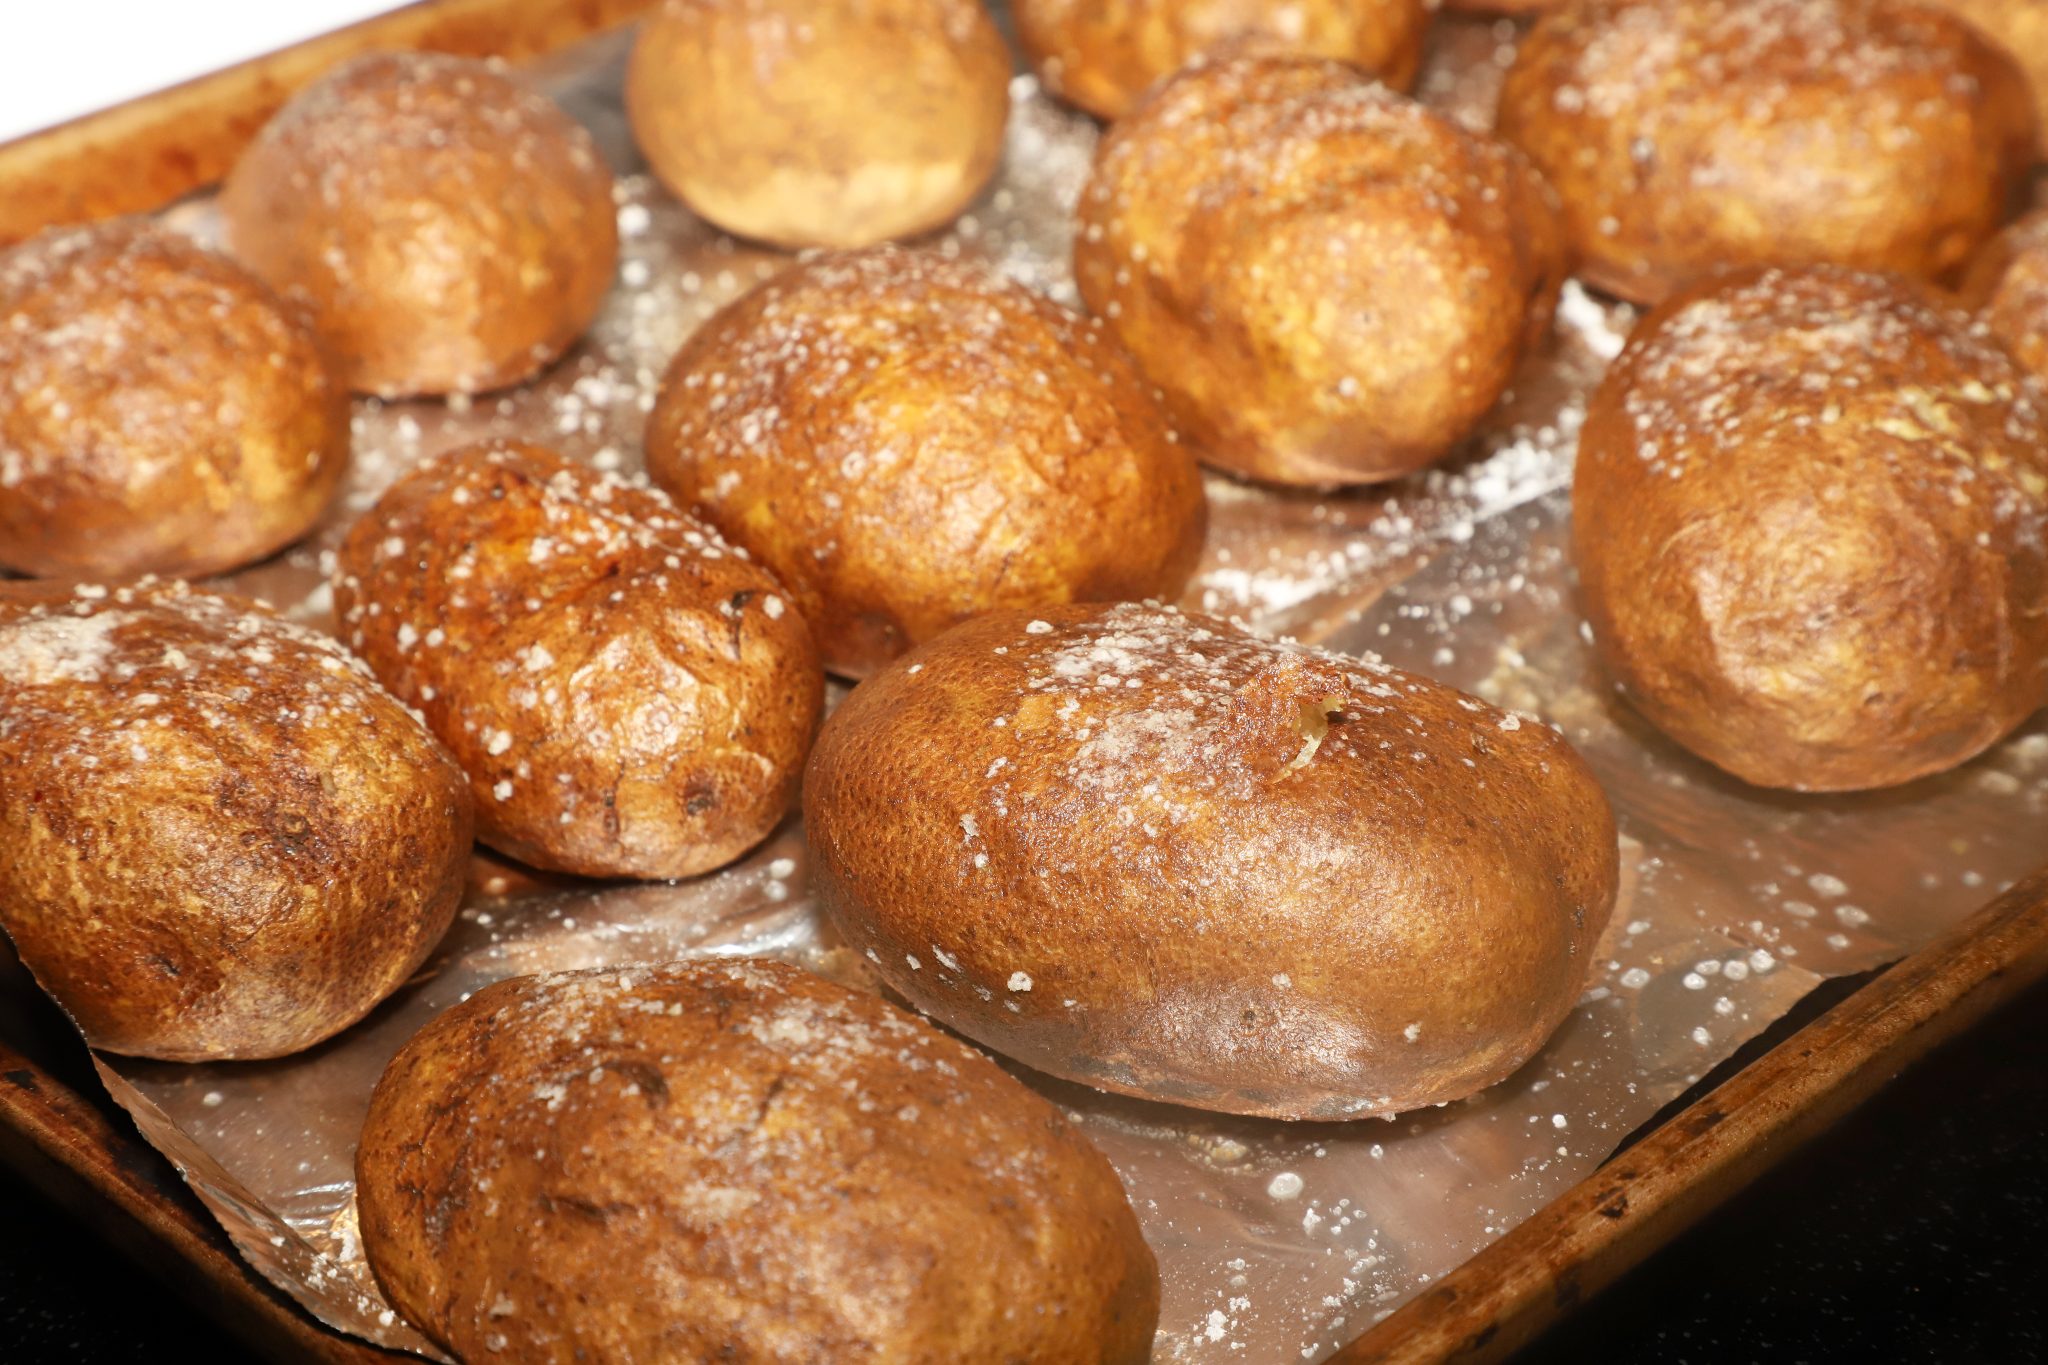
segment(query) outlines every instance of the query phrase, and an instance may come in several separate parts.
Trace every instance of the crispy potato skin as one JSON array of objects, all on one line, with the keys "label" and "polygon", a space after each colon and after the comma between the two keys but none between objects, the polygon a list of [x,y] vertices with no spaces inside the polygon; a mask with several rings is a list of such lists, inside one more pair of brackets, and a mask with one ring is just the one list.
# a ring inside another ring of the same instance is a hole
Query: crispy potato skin
[{"label": "crispy potato skin", "polygon": [[1113,119],[1128,113],[1151,86],[1199,58],[1224,50],[1277,50],[1346,61],[1397,89],[1411,88],[1419,66],[1429,10],[1421,0],[1313,0],[1278,3],[1274,0],[1020,0],[1012,6],[1020,42],[1028,59],[1050,91],[1100,118]]},{"label": "crispy potato skin", "polygon": [[481,840],[532,865],[590,876],[676,879],[720,867],[761,841],[789,810],[821,709],[823,677],[807,627],[775,578],[643,482],[594,471],[539,447],[501,443],[467,446],[418,469],[394,486],[352,530],[339,552],[334,583],[336,611],[346,637],[391,691],[418,709],[470,777]]},{"label": "crispy potato skin", "polygon": [[1766,264],[1832,263],[1935,279],[1959,267],[2004,219],[2032,159],[2036,134],[2030,94],[2013,59],[1949,13],[1891,0],[1581,0],[1541,17],[1522,43],[1501,95],[1498,130],[1526,150],[1563,199],[1565,224],[1586,281],[1629,300],[1651,302],[1716,269]]},{"label": "crispy potato skin", "polygon": [[209,575],[261,559],[306,533],[329,502],[348,461],[349,433],[346,397],[304,316],[236,263],[176,233],[140,220],[122,220],[81,228],[51,230],[0,256],[0,566],[39,576],[125,578],[148,572]]},{"label": "crispy potato skin", "polygon": [[979,267],[891,248],[821,257],[784,273],[725,309],[694,334],[673,362],[647,427],[647,460],[652,477],[769,566],[795,593],[832,671],[858,677],[969,615],[992,608],[1175,595],[1194,566],[1207,520],[1199,472],[1126,360],[1095,324]]},{"label": "crispy potato skin", "polygon": [[1886,786],[1952,767],[1985,749],[2048,699],[2048,424],[2040,392],[1970,317],[1901,280],[1829,267],[1747,270],[1682,291],[1642,321],[1592,402],[1582,433],[1573,493],[1575,551],[1587,616],[1607,670],[1649,720],[1692,751],[1753,784],[1798,790],[1834,791]]},{"label": "crispy potato skin", "polygon": [[[1228,1112],[1312,1120],[1391,1113],[1460,1098],[1508,1076],[1542,1044],[1579,998],[1617,888],[1617,835],[1603,793],[1559,736],[1420,677],[1252,638],[1219,621],[1142,605],[991,613],[960,626],[862,684],[826,723],[806,773],[805,810],[814,888],[851,946],[867,952],[887,984],[949,1026],[1037,1068],[1104,1089]],[[1309,752],[1302,709],[1341,711]]]},{"label": "crispy potato skin", "polygon": [[633,131],[655,174],[695,212],[731,233],[787,247],[857,247],[925,232],[953,221],[991,178],[1002,154],[1011,66],[1008,48],[978,0],[670,0],[642,24],[627,73],[626,104]]},{"label": "crispy potato skin", "polygon": [[618,247],[611,174],[587,132],[553,103],[479,61],[436,54],[386,53],[351,60],[292,99],[249,145],[226,182],[219,205],[234,253],[273,286],[310,302],[351,389],[387,397],[485,391],[517,383],[543,369],[578,339],[596,315],[613,279]]},{"label": "crispy potato skin", "polygon": [[2040,209],[2015,222],[1993,239],[1972,263],[1960,293],[2024,367],[2043,383],[2048,383],[2048,209]]},{"label": "crispy potato skin", "polygon": [[1546,336],[1566,265],[1553,196],[1521,155],[1497,140],[1467,131],[1335,61],[1256,55],[1218,60],[1178,74],[1105,134],[1080,208],[1074,267],[1083,299],[1129,349],[1205,462],[1259,479],[1302,484],[1359,483],[1398,477],[1444,456],[1496,402],[1524,353]]},{"label": "crispy potato skin", "polygon": [[439,744],[336,643],[239,599],[146,579],[131,588],[13,587],[0,598],[0,912],[22,960],[99,1049],[178,1061],[268,1058],[307,1048],[353,1023],[410,976],[446,930],[462,894],[471,843],[471,807],[460,773]]},{"label": "crispy potato skin", "polygon": [[1934,6],[1954,12],[2005,49],[2024,73],[2033,92],[2041,158],[2048,159],[2048,0],[1925,0]]},{"label": "crispy potato skin", "polygon": [[462,1359],[526,1362],[673,1361],[1120,1364],[1148,1360],[1160,1298],[1156,1266],[1111,1165],[1048,1104],[977,1052],[883,1001],[771,961],[701,961],[500,981],[440,1015],[398,1053],[375,1091],[356,1162],[364,1247],[381,1282],[404,1315]]}]

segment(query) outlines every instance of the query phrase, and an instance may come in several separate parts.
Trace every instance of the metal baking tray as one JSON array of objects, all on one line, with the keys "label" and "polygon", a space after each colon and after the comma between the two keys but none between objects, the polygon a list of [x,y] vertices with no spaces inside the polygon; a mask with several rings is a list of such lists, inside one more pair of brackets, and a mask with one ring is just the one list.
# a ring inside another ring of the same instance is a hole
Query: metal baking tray
[{"label": "metal baking tray", "polygon": [[[1277,631],[1386,656],[1557,724],[1593,759],[1622,816],[1627,884],[1600,978],[1558,1041],[1522,1075],[1468,1104],[1387,1124],[1273,1126],[1142,1105],[1035,1079],[1080,1119],[1122,1169],[1169,1274],[1161,1358],[1499,1359],[1846,1111],[1914,1057],[2048,970],[2047,727],[2040,718],[1984,761],[1897,792],[1819,800],[1742,789],[1674,750],[1606,696],[1578,641],[1561,536],[1575,417],[1627,319],[1574,289],[1555,352],[1533,364],[1470,451],[1436,472],[1381,489],[1338,495],[1282,494],[1211,478],[1211,544],[1187,601]],[[498,974],[652,952],[773,950],[842,970],[802,896],[800,834],[792,827],[732,871],[674,889],[571,886],[480,857],[472,903],[427,978],[335,1044],[278,1065],[184,1068],[88,1056],[12,965],[0,960],[0,1154],[173,1278],[232,1327],[281,1360],[407,1358],[320,1325],[299,1303],[394,1345],[408,1336],[351,1295],[362,1268],[330,1179],[267,1172],[345,1157],[351,1108],[320,1097],[363,1090],[383,1056],[463,986]],[[0,149],[0,243],[55,222],[158,209],[204,234],[207,186],[288,92],[354,51],[425,46],[522,61],[632,169],[615,100],[622,25],[648,0],[433,0]],[[546,434],[581,459],[632,461],[651,375],[696,320],[786,259],[709,233],[640,175],[621,182],[627,245],[621,288],[591,344],[526,391],[469,405],[358,405],[358,472],[326,538],[416,458],[486,429]],[[1005,176],[935,248],[976,253],[1049,292],[1067,295],[1063,199],[1077,187],[1093,130],[1020,81]],[[1516,32],[1512,24],[1440,19],[1422,93],[1441,107],[1481,122]],[[316,621],[324,610],[319,539],[233,581]],[[90,1065],[199,1192],[202,1210],[94,1085]]]}]

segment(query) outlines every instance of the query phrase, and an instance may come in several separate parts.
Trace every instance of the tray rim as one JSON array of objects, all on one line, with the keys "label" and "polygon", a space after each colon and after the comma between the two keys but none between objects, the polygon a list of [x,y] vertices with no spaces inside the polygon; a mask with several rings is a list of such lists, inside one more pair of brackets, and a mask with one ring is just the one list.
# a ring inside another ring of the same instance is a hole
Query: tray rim
[{"label": "tray rim", "polygon": [[[1339,1350],[1332,1360],[1348,1365],[1502,1361],[1856,1107],[1916,1059],[2048,975],[2048,862],[1947,933],[1917,949],[1688,1106]],[[417,0],[405,7],[0,145],[0,248],[54,225],[159,209],[220,178],[248,138],[292,93],[338,61],[369,50],[432,50],[518,61],[543,55],[633,20],[660,0]],[[412,1358],[326,1328],[269,1285],[234,1252],[218,1225],[122,1155],[146,1144],[0,1037],[0,1160],[87,1211],[86,1220],[147,1268],[170,1279],[227,1329],[272,1358],[352,1365]]]}]

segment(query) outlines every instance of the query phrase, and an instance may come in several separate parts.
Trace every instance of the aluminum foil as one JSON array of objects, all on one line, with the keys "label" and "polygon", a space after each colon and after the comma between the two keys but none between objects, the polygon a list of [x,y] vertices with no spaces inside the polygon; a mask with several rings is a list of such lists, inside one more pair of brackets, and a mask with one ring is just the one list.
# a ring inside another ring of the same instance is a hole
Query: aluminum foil
[{"label": "aluminum foil", "polygon": [[[1665,742],[1611,697],[1583,643],[1566,552],[1565,491],[1585,395],[1619,345],[1631,318],[1570,286],[1552,352],[1533,360],[1467,454],[1428,474],[1366,493],[1275,492],[1211,477],[1212,533],[1187,604],[1419,670],[1561,727],[1601,775],[1623,829],[1623,890],[1591,989],[1544,1051],[1512,1079],[1468,1101],[1387,1121],[1304,1125],[1229,1117],[1110,1096],[1013,1068],[1072,1114],[1117,1165],[1162,1267],[1164,1290],[1158,1360],[1318,1360],[1592,1171],[1625,1137],[1828,975],[1863,970],[1904,953],[1980,905],[2042,858],[2048,802],[2048,724],[2037,722],[1981,760],[1936,779],[1869,796],[1809,798],[1746,789]],[[280,1062],[186,1066],[99,1057],[107,1087],[186,1176],[252,1263],[324,1321],[376,1343],[434,1353],[383,1301],[356,1238],[350,1168],[371,1088],[391,1055],[437,1011],[505,975],[705,954],[770,954],[861,984],[864,974],[810,905],[801,832],[793,821],[738,866],[689,883],[615,887],[540,877],[481,854],[459,923],[427,968],[366,1021],[319,1048]],[[469,403],[361,403],[355,416],[356,467],[327,527],[301,550],[227,580],[315,623],[332,625],[324,569],[342,530],[419,459],[483,435],[520,435],[600,465],[632,468],[662,368],[691,327],[789,259],[718,235],[690,217],[646,178],[618,110],[623,39],[592,42],[535,70],[535,78],[590,124],[620,170],[621,280],[591,338],[533,386]],[[1069,303],[1070,215],[1094,145],[1095,127],[1018,79],[1005,171],[974,209],[930,248],[982,257]],[[1486,124],[1514,28],[1443,20],[1421,86],[1427,98],[1478,126]],[[171,210],[171,221],[203,236],[215,227],[205,199]]]}]

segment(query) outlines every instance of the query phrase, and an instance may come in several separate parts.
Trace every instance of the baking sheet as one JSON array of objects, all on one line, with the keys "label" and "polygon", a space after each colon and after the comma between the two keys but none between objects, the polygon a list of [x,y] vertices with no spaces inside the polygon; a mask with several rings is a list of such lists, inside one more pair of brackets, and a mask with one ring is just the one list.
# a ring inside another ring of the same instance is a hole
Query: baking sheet
[{"label": "baking sheet", "polygon": [[[1829,974],[1858,971],[1898,956],[1974,909],[2041,860],[2048,809],[2048,728],[2040,720],[1977,764],[1905,789],[1861,797],[1802,798],[1748,790],[1674,749],[1615,703],[1589,663],[1565,558],[1565,489],[1585,394],[1620,343],[1629,316],[1568,288],[1555,352],[1533,361],[1468,454],[1429,474],[1363,494],[1277,493],[1211,477],[1212,532],[1187,604],[1416,669],[1562,727],[1607,784],[1623,831],[1623,890],[1591,990],[1543,1053],[1509,1081],[1468,1101],[1384,1122],[1292,1124],[1214,1115],[1102,1094],[1016,1070],[1072,1113],[1120,1169],[1163,1272],[1160,1360],[1317,1360],[1586,1175],[1626,1136]],[[776,954],[854,982],[862,971],[812,912],[801,835],[793,822],[737,867],[687,884],[619,887],[546,879],[480,856],[469,903],[430,966],[362,1024],[314,1051],[273,1063],[184,1066],[99,1057],[108,1088],[182,1170],[252,1263],[325,1321],[385,1345],[427,1350],[379,1296],[355,1234],[349,1166],[370,1089],[390,1055],[437,1010],[508,974],[705,954]],[[359,404],[355,469],[328,526],[305,548],[228,580],[320,625],[332,625],[324,571],[341,532],[398,474],[442,449],[490,434],[526,436],[602,466],[637,467],[640,430],[666,361],[692,326],[789,259],[711,233],[649,182],[631,148],[618,107],[621,39],[580,47],[534,74],[592,127],[620,170],[621,282],[589,340],[533,387],[468,403]],[[931,248],[986,256],[1020,279],[1071,303],[1068,214],[1085,174],[1095,131],[1019,79],[1005,171],[978,206]],[[1421,89],[1475,125],[1486,122],[1512,26],[1444,21]],[[169,217],[202,237],[214,231],[210,204],[196,200]]]}]

